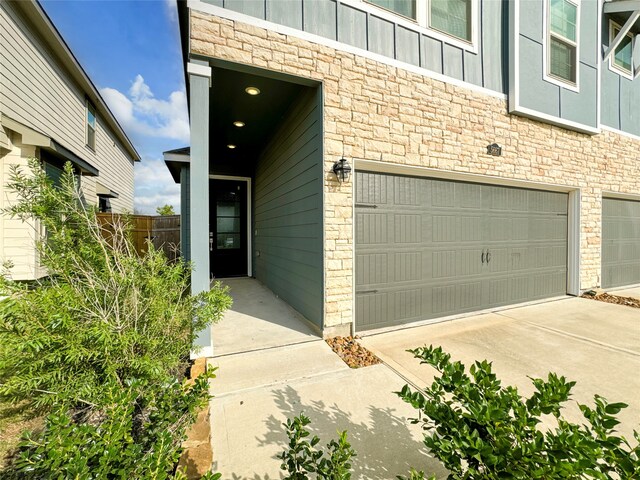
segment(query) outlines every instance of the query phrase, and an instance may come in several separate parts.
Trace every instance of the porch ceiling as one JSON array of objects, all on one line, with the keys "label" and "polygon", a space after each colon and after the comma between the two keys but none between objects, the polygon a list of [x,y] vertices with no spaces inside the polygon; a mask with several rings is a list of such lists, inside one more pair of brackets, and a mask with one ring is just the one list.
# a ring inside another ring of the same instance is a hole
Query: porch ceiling
[{"label": "porch ceiling", "polygon": [[[235,71],[219,67],[213,67],[213,84],[210,97],[210,170],[228,170],[238,168],[245,171],[252,171],[256,160],[280,124],[283,117],[294,101],[306,86],[248,73]],[[251,96],[244,91],[249,86],[257,87],[260,91],[259,95]],[[244,127],[239,128],[232,123],[239,120],[245,123]],[[235,149],[228,149],[229,144],[237,145]]]}]

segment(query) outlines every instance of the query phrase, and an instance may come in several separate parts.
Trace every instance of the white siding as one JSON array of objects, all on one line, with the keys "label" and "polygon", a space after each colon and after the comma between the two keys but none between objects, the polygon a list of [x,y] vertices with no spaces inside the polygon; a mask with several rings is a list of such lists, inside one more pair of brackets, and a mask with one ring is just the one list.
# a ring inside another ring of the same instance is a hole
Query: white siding
[{"label": "white siding", "polygon": [[101,171],[98,178],[83,177],[83,183],[86,187],[85,196],[89,202],[96,203],[95,186],[96,180],[119,194],[119,198],[110,200],[114,212],[133,211],[133,164],[122,144],[97,113],[96,152],[85,146],[85,93],[72,79],[68,72],[54,56],[28,21],[21,16],[9,2],[0,2],[0,111],[5,115],[50,137]]},{"label": "white siding", "polygon": [[[40,277],[44,274],[44,270],[39,266],[38,255],[34,244],[39,236],[34,222],[23,222],[18,219],[13,219],[6,215],[0,215],[0,263],[11,262],[14,266],[8,271],[12,279],[19,280],[28,280]],[[32,146],[24,146],[19,143],[20,135],[15,134],[10,136],[10,150],[0,149],[0,179],[2,183],[0,190],[0,209],[6,209],[16,201],[16,196],[4,187],[9,179],[11,165],[17,165],[26,168],[29,157],[38,156],[37,148]]]}]

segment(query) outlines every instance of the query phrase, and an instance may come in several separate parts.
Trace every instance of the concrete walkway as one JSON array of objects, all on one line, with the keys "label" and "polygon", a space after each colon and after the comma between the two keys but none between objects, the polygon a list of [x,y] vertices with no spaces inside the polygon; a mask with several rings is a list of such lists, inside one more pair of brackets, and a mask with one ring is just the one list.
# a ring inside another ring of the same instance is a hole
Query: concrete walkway
[{"label": "concrete walkway", "polygon": [[311,431],[320,437],[324,445],[337,436],[338,431],[347,430],[351,442],[358,455],[353,461],[354,479],[391,479],[400,474],[406,474],[412,465],[445,475],[443,468],[425,453],[420,428],[407,421],[418,413],[392,393],[407,383],[384,364],[353,371],[320,339],[311,331],[297,314],[258,282],[250,279],[233,279],[223,281],[230,286],[235,305],[220,324],[213,327],[215,357],[209,360],[210,365],[218,368],[217,377],[211,384],[211,412],[214,471],[222,473],[224,479],[268,480],[283,477],[277,456],[288,443],[282,423],[303,411],[312,420]]},{"label": "concrete walkway", "polygon": [[231,354],[300,343],[316,340],[320,337],[309,325],[306,319],[257,280],[252,278],[237,278],[221,279],[222,283],[229,287],[233,302],[232,308],[226,312],[223,320],[219,323],[212,326],[212,333],[214,357]]}]

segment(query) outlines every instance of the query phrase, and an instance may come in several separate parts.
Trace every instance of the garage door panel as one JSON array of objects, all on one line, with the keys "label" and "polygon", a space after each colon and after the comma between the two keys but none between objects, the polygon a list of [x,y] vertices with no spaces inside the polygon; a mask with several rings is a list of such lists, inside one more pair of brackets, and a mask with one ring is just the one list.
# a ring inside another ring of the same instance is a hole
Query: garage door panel
[{"label": "garage door panel", "polygon": [[640,201],[607,198],[603,198],[602,210],[603,212],[602,251],[602,287],[609,288],[640,283]]},{"label": "garage door panel", "polygon": [[[356,179],[356,328],[361,330],[470,311],[536,298],[564,294],[566,290],[567,195],[494,186],[421,178],[414,178],[358,172]],[[385,199],[388,203],[364,204],[359,202]],[[368,191],[361,195],[359,180]],[[536,207],[544,208],[545,212],[535,211]],[[384,190],[384,194],[376,192],[376,188]]]},{"label": "garage door panel", "polygon": [[479,279],[478,281],[436,286],[432,287],[432,307],[429,313],[425,318],[432,318],[467,311],[473,311],[481,308],[483,303],[483,288],[482,283]]}]

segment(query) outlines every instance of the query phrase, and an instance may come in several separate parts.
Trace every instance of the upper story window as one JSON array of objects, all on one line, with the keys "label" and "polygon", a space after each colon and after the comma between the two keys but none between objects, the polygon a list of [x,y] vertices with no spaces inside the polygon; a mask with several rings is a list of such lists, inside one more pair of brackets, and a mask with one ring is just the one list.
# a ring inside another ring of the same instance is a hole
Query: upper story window
[{"label": "upper story window", "polygon": [[416,20],[417,16],[416,7],[416,0],[369,0],[370,2],[393,12],[415,20]]},{"label": "upper story window", "polygon": [[478,15],[478,0],[363,0],[368,3],[373,4],[388,11],[406,18],[431,31],[429,35],[461,48],[474,51],[477,32],[476,26]]},{"label": "upper story window", "polygon": [[95,151],[96,123],[96,113],[94,105],[87,99],[86,108],[86,145],[90,148]]},{"label": "upper story window", "polygon": [[[633,61],[633,34],[628,33],[622,40],[611,56],[609,58],[610,68],[632,79],[633,71],[632,67]],[[621,26],[610,20],[610,26],[609,30],[610,34],[610,40],[611,44],[620,32]]]},{"label": "upper story window", "polygon": [[430,0],[429,9],[429,27],[464,41],[472,42],[472,0]]},{"label": "upper story window", "polygon": [[548,0],[547,33],[547,72],[549,76],[576,87],[578,80],[578,71],[579,5],[578,1],[562,0]]}]

